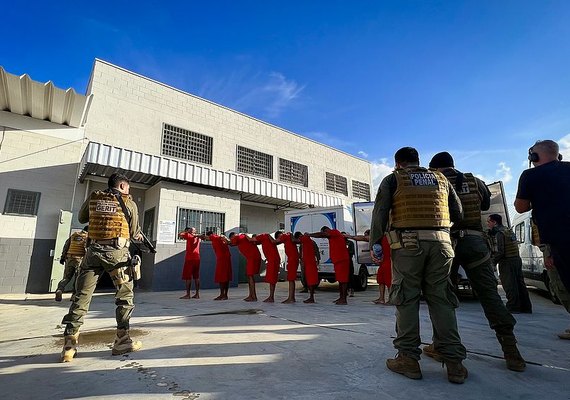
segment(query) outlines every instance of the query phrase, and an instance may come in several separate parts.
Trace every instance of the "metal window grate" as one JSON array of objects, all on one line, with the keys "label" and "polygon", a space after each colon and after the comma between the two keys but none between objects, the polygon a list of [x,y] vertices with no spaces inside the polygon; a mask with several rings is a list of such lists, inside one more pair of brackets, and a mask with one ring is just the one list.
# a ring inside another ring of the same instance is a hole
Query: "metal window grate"
[{"label": "metal window grate", "polygon": [[22,190],[8,189],[4,210],[4,214],[31,215],[37,215],[41,193],[37,192],[24,191]]},{"label": "metal window grate", "polygon": [[225,213],[221,213],[204,211],[179,208],[178,211],[178,230],[179,232],[183,230],[187,227],[194,227],[198,233],[203,234],[209,231],[212,231],[217,234],[225,233]]},{"label": "metal window grate", "polygon": [[237,171],[243,173],[259,176],[271,179],[273,179],[273,156],[268,154],[264,153],[240,146],[237,146]]},{"label": "metal window grate", "polygon": [[168,124],[163,124],[162,151],[162,155],[174,157],[205,164],[212,165],[212,156],[213,138],[208,136],[204,135],[181,128],[176,127]]},{"label": "metal window grate", "polygon": [[369,202],[371,197],[370,190],[370,185],[366,183],[354,180],[352,182],[352,193],[353,197],[364,199]]},{"label": "metal window grate", "polygon": [[338,193],[345,194],[343,195],[348,196],[348,191],[347,178],[342,176],[326,172],[326,190],[332,191]]},{"label": "metal window grate", "polygon": [[279,158],[279,180],[285,182],[301,185],[307,187],[308,185],[308,166],[301,164],[295,162]]}]

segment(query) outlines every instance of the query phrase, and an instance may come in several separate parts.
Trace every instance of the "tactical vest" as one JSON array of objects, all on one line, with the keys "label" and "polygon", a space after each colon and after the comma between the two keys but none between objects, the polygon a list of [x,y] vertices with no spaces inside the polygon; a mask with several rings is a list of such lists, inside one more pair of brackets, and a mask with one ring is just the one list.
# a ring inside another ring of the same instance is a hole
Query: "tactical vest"
[{"label": "tactical vest", "polygon": [[483,231],[481,216],[481,200],[475,177],[470,173],[463,173],[464,179],[460,188],[456,187],[458,172],[452,169],[447,169],[442,172],[447,178],[456,191],[462,203],[464,215],[463,219],[457,223],[453,225],[453,229],[471,229],[479,231]]},{"label": "tactical vest", "polygon": [[[102,240],[119,238],[130,239],[130,234],[129,225],[119,202],[114,194],[107,191],[96,191],[91,194],[89,204],[89,225],[88,238],[95,240]],[[129,196],[123,196],[123,200],[127,201]]]},{"label": "tactical vest", "polygon": [[502,234],[504,237],[504,249],[505,255],[504,253],[505,258],[519,257],[519,248],[517,240],[515,235],[512,230],[504,226],[502,226],[497,229],[499,230],[498,234]]},{"label": "tactical vest", "polygon": [[397,187],[394,195],[391,213],[391,224],[393,228],[448,228],[451,224],[448,203],[448,182],[446,177],[438,171],[432,171],[419,167],[404,168],[393,171],[397,181]]},{"label": "tactical vest", "polygon": [[67,252],[67,256],[82,257],[84,256],[86,252],[85,247],[88,234],[84,231],[79,232],[75,232],[71,235],[69,248]]}]

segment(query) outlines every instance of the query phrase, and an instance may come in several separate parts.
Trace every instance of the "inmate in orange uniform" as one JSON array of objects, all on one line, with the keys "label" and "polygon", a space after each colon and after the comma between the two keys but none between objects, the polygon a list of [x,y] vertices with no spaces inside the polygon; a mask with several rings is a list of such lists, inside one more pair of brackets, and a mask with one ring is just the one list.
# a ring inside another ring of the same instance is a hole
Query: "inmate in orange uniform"
[{"label": "inmate in orange uniform", "polygon": [[346,240],[343,234],[338,229],[331,229],[329,232],[329,246],[330,258],[334,265],[335,279],[340,283],[349,283],[350,259],[349,253],[346,244]]},{"label": "inmate in orange uniform", "polygon": [[384,236],[381,241],[381,244],[383,252],[383,260],[381,263],[377,273],[377,283],[386,285],[386,287],[390,288],[392,279],[391,264],[391,250],[386,236]]},{"label": "inmate in orange uniform", "polygon": [[232,280],[232,276],[231,255],[228,245],[224,242],[222,237],[218,235],[213,234],[209,236],[210,241],[211,239],[213,249],[216,257],[216,262],[214,278],[214,283],[223,283],[228,282]]},{"label": "inmate in orange uniform", "polygon": [[255,239],[261,244],[267,263],[266,270],[265,283],[276,284],[278,279],[279,270],[281,259],[276,245],[271,241],[272,239],[269,234],[266,233],[257,235]]},{"label": "inmate in orange uniform", "polygon": [[260,269],[261,259],[261,255],[257,246],[251,242],[247,239],[245,234],[237,234],[231,238],[232,243],[237,245],[240,252],[246,259],[246,276],[252,276],[258,274]]},{"label": "inmate in orange uniform", "polygon": [[287,257],[287,281],[295,281],[297,277],[297,271],[299,263],[299,253],[296,244],[292,242],[293,237],[293,233],[284,233],[280,235],[280,239],[283,244],[285,249],[285,253]]},{"label": "inmate in orange uniform", "polygon": [[200,247],[201,239],[189,232],[182,232],[179,237],[186,240],[186,247],[185,260],[182,275],[182,280],[186,280],[199,279],[200,265]]},{"label": "inmate in orange uniform", "polygon": [[305,272],[305,278],[307,286],[314,286],[319,284],[317,263],[315,251],[315,247],[313,241],[310,237],[306,235],[302,235],[299,239],[300,239],[302,248],[301,247],[302,252],[301,256],[303,260]]}]

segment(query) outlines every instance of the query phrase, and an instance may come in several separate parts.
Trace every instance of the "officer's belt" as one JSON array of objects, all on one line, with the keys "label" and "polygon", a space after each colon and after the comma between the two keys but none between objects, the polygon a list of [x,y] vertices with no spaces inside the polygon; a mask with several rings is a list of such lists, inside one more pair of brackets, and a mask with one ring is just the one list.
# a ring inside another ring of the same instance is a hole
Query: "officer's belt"
[{"label": "officer's belt", "polygon": [[108,245],[114,246],[120,248],[129,247],[130,245],[130,240],[124,238],[118,237],[120,238],[106,239],[89,239],[89,244]]},{"label": "officer's belt", "polygon": [[422,241],[432,241],[447,242],[451,243],[450,233],[445,230],[433,230],[429,229],[409,230],[403,229],[405,230],[393,230],[388,232],[387,236],[391,249],[397,249],[402,248],[401,239],[401,233],[404,232],[409,233],[413,233],[417,235],[417,240]]},{"label": "officer's belt", "polygon": [[466,236],[471,236],[486,237],[484,233],[480,231],[468,229],[463,229],[459,230],[452,230],[451,233],[451,237],[456,238],[462,238]]}]

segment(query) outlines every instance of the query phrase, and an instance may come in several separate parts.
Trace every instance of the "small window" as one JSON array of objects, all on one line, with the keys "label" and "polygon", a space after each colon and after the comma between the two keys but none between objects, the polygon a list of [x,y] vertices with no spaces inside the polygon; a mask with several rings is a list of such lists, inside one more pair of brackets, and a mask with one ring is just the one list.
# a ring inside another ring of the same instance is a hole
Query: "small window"
[{"label": "small window", "polygon": [[213,138],[208,136],[204,135],[181,128],[176,127],[168,124],[163,124],[162,149],[162,155],[178,158],[210,165],[212,164],[212,156]]},{"label": "small window", "polygon": [[155,207],[152,208],[147,210],[146,210],[144,214],[143,225],[143,231],[145,235],[150,239],[148,240],[152,240],[154,231],[154,225]]},{"label": "small window", "polygon": [[199,234],[204,234],[209,231],[212,231],[217,234],[223,234],[225,231],[225,214],[223,213],[212,212],[179,208],[178,213],[178,232],[180,232],[187,227],[194,227]]},{"label": "small window", "polygon": [[4,209],[4,214],[28,215],[33,216],[37,215],[41,193],[35,192],[11,189],[8,189],[6,201]]},{"label": "small window", "polygon": [[515,226],[515,232],[516,240],[520,243],[524,243],[525,241],[525,225],[523,221]]},{"label": "small window", "polygon": [[326,172],[326,190],[332,191],[338,193],[345,194],[343,195],[348,196],[348,191],[347,178],[342,176]]},{"label": "small window", "polygon": [[273,156],[254,150],[240,146],[237,146],[237,171],[239,172],[263,177],[273,179]]},{"label": "small window", "polygon": [[306,187],[308,186],[308,167],[305,165],[284,159],[279,158],[279,181],[286,182],[299,185]]},{"label": "small window", "polygon": [[352,193],[353,197],[357,198],[364,199],[369,202],[371,197],[370,192],[370,186],[369,184],[358,181],[353,180],[352,183]]}]

